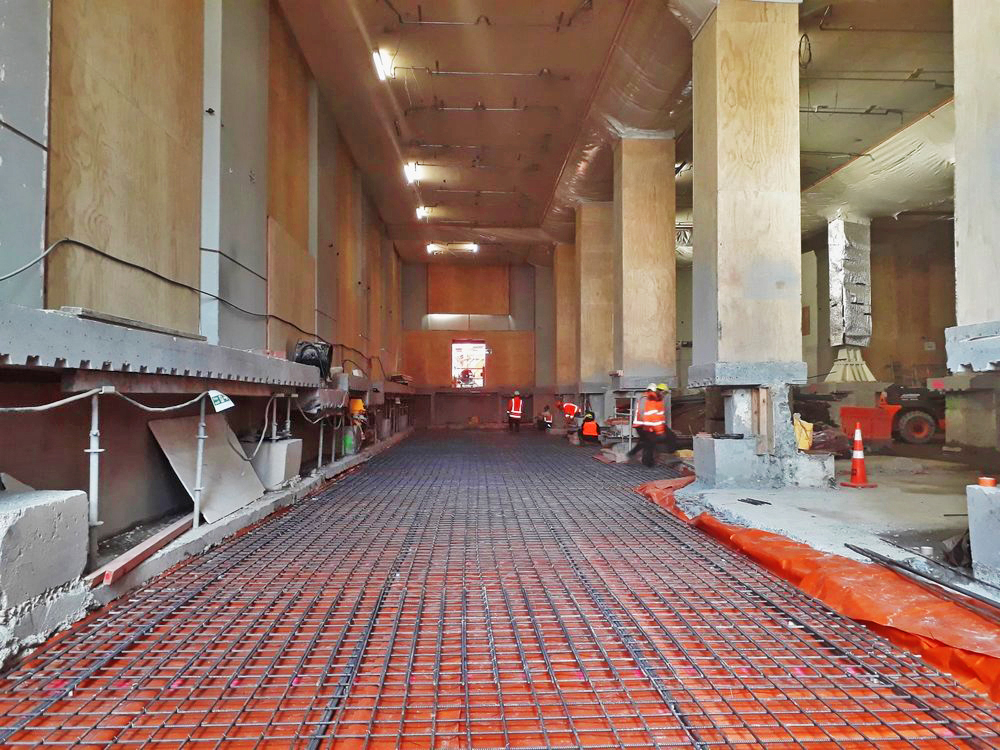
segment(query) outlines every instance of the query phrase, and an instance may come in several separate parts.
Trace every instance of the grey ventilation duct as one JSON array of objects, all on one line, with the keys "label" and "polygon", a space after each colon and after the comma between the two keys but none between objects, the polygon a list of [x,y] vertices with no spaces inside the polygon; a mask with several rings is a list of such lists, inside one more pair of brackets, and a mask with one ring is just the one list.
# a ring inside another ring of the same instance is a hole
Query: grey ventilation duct
[{"label": "grey ventilation duct", "polygon": [[613,193],[613,145],[619,138],[682,130],[687,127],[691,116],[691,96],[692,40],[716,6],[716,0],[633,0],[609,56],[607,65],[577,139],[567,157],[542,226],[555,241],[572,242],[575,234],[574,217],[576,204],[582,201],[609,201]]}]

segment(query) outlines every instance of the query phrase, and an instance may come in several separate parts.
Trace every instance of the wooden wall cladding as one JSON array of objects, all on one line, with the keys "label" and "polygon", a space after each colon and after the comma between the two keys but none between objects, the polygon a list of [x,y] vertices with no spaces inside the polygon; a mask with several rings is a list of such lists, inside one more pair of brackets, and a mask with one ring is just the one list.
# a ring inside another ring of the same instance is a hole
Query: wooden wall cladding
[{"label": "wooden wall cladding", "polygon": [[467,266],[430,264],[427,269],[427,313],[501,315],[510,315],[509,290],[509,266]]},{"label": "wooden wall cladding", "polygon": [[269,314],[280,317],[294,326],[269,317],[267,328],[267,345],[269,350],[292,354],[297,340],[313,338],[305,333],[315,331],[316,261],[301,244],[273,218],[269,216],[267,234],[267,302]]},{"label": "wooden wall cladding", "polygon": [[499,386],[533,387],[535,380],[534,331],[405,331],[403,335],[404,345],[404,361],[403,370],[414,378],[416,386],[431,387],[451,387],[451,345],[454,340],[483,340],[491,351],[487,358],[485,380],[487,389]]},{"label": "wooden wall cladding", "polygon": [[[49,241],[69,236],[183,283],[197,287],[200,276],[200,202],[202,119],[203,0],[59,0],[52,5],[52,36],[48,220]],[[63,246],[48,258],[46,277],[46,306],[78,306],[192,332],[199,329],[199,298],[194,293],[76,247]]]},{"label": "wooden wall cladding", "polygon": [[268,115],[268,215],[275,218],[288,233],[303,247],[309,248],[309,125],[310,71],[275,0],[270,1],[270,29]]}]

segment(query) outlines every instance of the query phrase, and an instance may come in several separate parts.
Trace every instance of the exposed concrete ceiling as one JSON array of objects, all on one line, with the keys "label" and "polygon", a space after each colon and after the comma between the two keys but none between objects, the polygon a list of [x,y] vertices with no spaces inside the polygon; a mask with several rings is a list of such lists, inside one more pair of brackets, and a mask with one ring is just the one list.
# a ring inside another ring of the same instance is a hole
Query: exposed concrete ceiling
[{"label": "exposed concrete ceiling", "polygon": [[[628,130],[674,130],[678,135],[678,160],[690,159],[690,39],[714,7],[714,0],[444,0],[433,3],[403,0],[279,0],[394,241],[405,261],[456,262],[455,254],[427,255],[427,243],[477,242],[481,249],[470,262],[546,262],[548,244],[572,239],[572,207],[576,200],[611,200],[611,144]],[[810,186],[949,99],[953,93],[951,0],[807,0],[802,4],[801,109],[803,187]],[[371,53],[378,48],[386,53],[394,73],[383,83],[376,77]],[[690,163],[678,178],[678,205],[690,206]],[[418,163],[419,182],[408,186],[402,168],[408,162]],[[430,207],[431,218],[417,222],[416,205]],[[926,176],[913,173],[915,184]]]},{"label": "exposed concrete ceiling", "polygon": [[[398,249],[406,260],[426,260],[425,243],[449,239],[431,227],[447,228],[453,237],[460,228],[486,227],[500,230],[540,226],[559,173],[596,87],[630,0],[442,0],[433,3],[405,0],[283,0],[283,7],[385,222],[392,227]],[[486,232],[495,239],[466,234],[459,240],[480,240],[482,261],[523,261],[530,251],[531,242],[502,242],[498,232]],[[376,49],[386,52],[393,71],[386,82],[378,81],[371,54]],[[418,164],[419,182],[408,186],[402,168],[408,161]],[[418,223],[414,210],[419,204],[431,209],[429,220]]]},{"label": "exposed concrete ceiling", "polygon": [[810,185],[950,99],[954,92],[952,23],[952,0],[844,0],[834,3],[804,3],[800,49],[801,166],[803,188]]}]

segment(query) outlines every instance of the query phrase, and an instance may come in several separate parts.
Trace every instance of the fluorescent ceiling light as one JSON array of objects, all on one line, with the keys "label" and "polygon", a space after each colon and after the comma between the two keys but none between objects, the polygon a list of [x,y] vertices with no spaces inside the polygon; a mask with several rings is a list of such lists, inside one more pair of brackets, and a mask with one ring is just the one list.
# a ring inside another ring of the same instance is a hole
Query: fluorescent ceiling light
[{"label": "fluorescent ceiling light", "polygon": [[426,219],[430,214],[430,209],[424,206],[419,206],[416,210],[416,215],[418,219]]},{"label": "fluorescent ceiling light", "polygon": [[419,177],[418,166],[416,162],[409,162],[404,165],[404,174],[408,183],[412,184],[416,182]]},{"label": "fluorescent ceiling light", "polygon": [[389,53],[383,50],[373,50],[372,56],[377,74],[380,81],[385,81],[390,77],[392,77],[393,71],[392,59]]},{"label": "fluorescent ceiling light", "polygon": [[440,244],[429,243],[426,247],[428,254],[436,254],[444,251],[445,247],[444,249]]}]

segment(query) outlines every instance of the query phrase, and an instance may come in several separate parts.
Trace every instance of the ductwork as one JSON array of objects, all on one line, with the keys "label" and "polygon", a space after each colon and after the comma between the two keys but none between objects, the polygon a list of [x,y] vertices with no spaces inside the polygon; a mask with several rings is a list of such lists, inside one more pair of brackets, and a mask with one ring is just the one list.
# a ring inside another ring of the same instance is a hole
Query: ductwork
[{"label": "ductwork", "polygon": [[640,137],[654,133],[676,132],[687,127],[691,116],[692,40],[716,6],[716,0],[634,0],[610,53],[607,65],[579,134],[564,163],[560,178],[543,222],[545,232],[557,242],[572,242],[575,234],[575,205],[583,201],[609,201],[613,193],[613,145],[622,137]]}]

